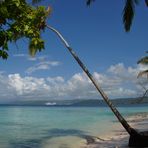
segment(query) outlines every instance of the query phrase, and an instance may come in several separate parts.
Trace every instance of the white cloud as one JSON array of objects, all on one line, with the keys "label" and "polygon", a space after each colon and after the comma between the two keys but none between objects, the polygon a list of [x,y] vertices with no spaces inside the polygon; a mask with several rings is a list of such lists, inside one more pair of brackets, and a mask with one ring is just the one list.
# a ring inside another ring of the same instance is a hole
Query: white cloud
[{"label": "white cloud", "polygon": [[48,76],[47,80],[50,84],[54,84],[63,83],[64,82],[64,78],[60,76],[56,77],[53,78],[49,77]]},{"label": "white cloud", "polygon": [[43,92],[44,94],[46,90],[48,92],[50,88],[51,87],[47,85],[44,78],[27,77],[21,77],[20,74],[11,74],[9,75],[8,76],[8,85],[13,88],[18,96],[23,96],[21,97],[28,95],[26,96],[30,97],[34,95],[34,97],[35,97],[39,96],[37,97],[43,96]]},{"label": "white cloud", "polygon": [[47,70],[51,68],[52,67],[54,67],[60,65],[60,62],[56,61],[42,61],[38,63],[33,66],[28,68],[26,71],[27,74],[30,74],[36,71],[43,70]]},{"label": "white cloud", "polygon": [[[39,78],[29,76],[23,77],[19,74],[11,74],[7,75],[2,73],[0,73],[0,100],[9,99],[9,98],[36,99],[79,99],[77,98],[91,99],[98,98],[98,93],[90,81],[87,77],[85,73],[77,73],[73,75],[70,79],[66,80],[63,77],[59,76],[55,77]],[[93,75],[95,79],[97,82],[109,96],[109,98],[128,97],[134,97],[139,95],[139,92],[142,93],[142,88],[139,84],[137,80],[137,75],[138,71],[144,68],[143,66],[131,67],[125,67],[124,64],[120,63],[120,64],[110,66],[106,73],[102,73],[94,72]],[[55,66],[59,64],[55,62],[51,62],[47,61],[48,62],[43,62],[43,65],[51,66]],[[145,79],[144,83],[148,84]],[[39,67],[40,64],[36,66]]]},{"label": "white cloud", "polygon": [[48,56],[46,55],[35,56],[33,57],[27,54],[21,53],[16,53],[18,54],[14,54],[13,57],[23,58],[23,57],[27,59],[29,61],[39,61],[37,62],[42,61],[46,61],[48,58]]},{"label": "white cloud", "polygon": [[51,68],[52,67],[59,66],[60,64],[60,62],[58,61],[51,61],[47,60],[48,56],[44,55],[43,56],[35,57],[29,57],[28,59],[29,61],[33,61],[37,63],[27,69],[26,72],[28,74],[30,74],[37,71],[42,70],[47,70]]},{"label": "white cloud", "polygon": [[7,81],[9,81],[7,76],[5,76],[2,72],[0,75],[0,102],[3,101],[11,99],[10,100],[12,99],[13,100],[16,94],[15,95],[15,91],[13,91],[13,88],[9,86],[9,82]]},{"label": "white cloud", "polygon": [[34,57],[29,56],[28,59],[28,61],[36,61],[37,59],[38,58]]},{"label": "white cloud", "polygon": [[44,61],[49,57],[45,55],[41,55],[43,56],[36,56],[34,57],[28,56],[28,60],[31,61]]},{"label": "white cloud", "polygon": [[143,87],[147,88],[148,90],[148,79],[146,78],[137,78],[137,76],[139,72],[147,69],[148,67],[145,65],[140,65],[140,64],[135,67],[136,68],[130,67],[128,67],[126,68],[123,63],[119,63],[119,64],[111,66],[110,67],[108,70],[108,72],[112,74],[112,75],[118,79],[120,79],[122,81],[120,85],[120,86],[128,88],[127,91],[130,97],[130,94],[134,96],[135,93],[135,95],[139,93],[139,94],[143,92],[144,91]]},{"label": "white cloud", "polygon": [[27,55],[22,53],[18,54],[15,54],[12,56],[17,57],[27,57]]}]

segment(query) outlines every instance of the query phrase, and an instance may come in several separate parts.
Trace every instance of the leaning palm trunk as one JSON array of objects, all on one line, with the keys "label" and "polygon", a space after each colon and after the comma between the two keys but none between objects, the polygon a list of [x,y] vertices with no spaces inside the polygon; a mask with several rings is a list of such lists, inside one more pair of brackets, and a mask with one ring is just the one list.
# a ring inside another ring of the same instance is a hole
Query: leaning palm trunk
[{"label": "leaning palm trunk", "polygon": [[[74,58],[77,62],[79,65],[87,75],[98,91],[101,95],[104,100],[110,108],[119,121],[125,129],[129,134],[130,136],[129,145],[132,146],[137,146],[133,144],[133,140],[134,141],[139,139],[139,134],[141,136],[137,131],[130,126],[120,113],[115,107],[111,101],[110,101],[108,97],[104,92],[102,89],[95,80],[93,76],[82,62],[73,50],[69,45],[62,35],[57,30],[52,27],[48,25],[46,25],[46,27],[56,33],[61,40],[69,51]],[[144,141],[148,140],[148,136],[147,138],[146,136],[147,139],[143,138],[145,139],[140,139],[142,142],[141,144],[145,143],[144,142]],[[148,143],[147,141],[147,145],[148,147]]]}]

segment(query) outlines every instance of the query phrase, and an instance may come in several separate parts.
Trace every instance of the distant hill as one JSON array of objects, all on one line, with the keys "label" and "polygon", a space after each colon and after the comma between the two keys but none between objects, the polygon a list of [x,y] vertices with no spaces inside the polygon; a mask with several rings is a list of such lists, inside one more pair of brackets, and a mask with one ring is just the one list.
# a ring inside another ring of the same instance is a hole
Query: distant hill
[{"label": "distant hill", "polygon": [[[103,101],[105,100],[98,100],[100,99],[93,100],[95,99],[91,99],[87,100],[61,100],[47,101],[43,100],[45,101],[40,100],[32,101],[29,100],[25,101],[17,101],[5,104],[0,104],[1,105],[9,105],[26,106],[67,106],[67,107],[69,106],[82,107],[80,106],[84,107],[82,106],[90,107],[103,106],[107,106],[105,102]],[[141,100],[143,101],[139,101],[142,99],[140,98],[127,98],[113,99],[111,100],[115,106],[135,106],[144,105],[148,105],[148,97],[146,97]]]},{"label": "distant hill", "polygon": [[[148,98],[146,97],[142,99],[144,100],[141,101],[141,98],[128,98],[124,99],[126,98],[122,99],[121,98],[119,99],[115,99],[111,100],[115,106],[126,106],[137,105],[135,106],[142,105],[148,105]],[[104,100],[82,100],[78,102],[71,104],[74,106],[107,106]]]}]

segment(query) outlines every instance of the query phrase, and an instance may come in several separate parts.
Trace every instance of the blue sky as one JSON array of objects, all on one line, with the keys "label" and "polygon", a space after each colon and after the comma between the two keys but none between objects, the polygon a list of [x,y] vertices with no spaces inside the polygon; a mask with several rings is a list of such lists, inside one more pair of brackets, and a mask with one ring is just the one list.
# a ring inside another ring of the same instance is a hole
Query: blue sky
[{"label": "blue sky", "polygon": [[[48,20],[48,24],[49,24],[59,30],[72,47],[87,66],[98,82],[102,86],[105,91],[111,98],[140,96],[139,95],[143,92],[140,85],[138,84],[136,76],[139,71],[145,69],[146,66],[136,64],[138,59],[145,55],[145,51],[147,51],[147,46],[148,32],[147,28],[148,24],[147,17],[148,19],[148,10],[142,2],[136,8],[136,14],[130,33],[125,33],[122,22],[122,14],[124,3],[124,1],[120,0],[121,1],[113,0],[112,1],[96,0],[89,8],[85,4],[85,0],[76,1],[74,0],[62,0],[58,1],[52,0],[44,0],[41,5],[52,6],[52,13]],[[45,50],[39,53],[32,59],[28,54],[28,45],[25,39],[19,41],[15,44],[10,44],[9,58],[5,61],[1,60],[0,65],[0,100],[18,100],[23,99],[39,100],[44,99],[48,100],[61,99],[93,99],[100,98],[92,85],[80,68],[54,33],[46,29],[42,36],[45,41]]]}]

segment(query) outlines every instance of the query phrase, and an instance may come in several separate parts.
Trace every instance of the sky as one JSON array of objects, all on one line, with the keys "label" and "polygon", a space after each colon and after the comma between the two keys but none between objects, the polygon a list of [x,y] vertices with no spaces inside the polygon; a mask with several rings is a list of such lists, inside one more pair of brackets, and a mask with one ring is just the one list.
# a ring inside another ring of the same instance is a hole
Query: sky
[{"label": "sky", "polygon": [[[147,46],[148,32],[147,28],[148,24],[148,10],[142,1],[139,5],[135,7],[136,12],[132,27],[130,32],[126,33],[123,26],[122,20],[124,1],[122,0],[113,0],[111,1],[97,0],[89,7],[87,7],[84,0],[75,1],[77,0],[44,0],[39,4],[52,7],[52,13],[48,19],[47,23],[59,30],[80,58],[88,68],[98,83],[109,97],[110,98],[120,98],[137,97],[141,96],[144,90],[143,90],[142,86],[146,87],[146,79],[137,79],[138,72],[147,68],[145,65],[137,65],[137,62],[141,57],[146,56]],[[29,56],[27,40],[23,39],[16,42],[16,44],[10,44],[9,49],[9,59],[0,61],[0,102],[23,100],[49,100],[86,99],[100,99],[100,96],[87,77],[56,35],[47,29],[42,33],[42,37],[45,41],[45,50],[39,53],[33,58]]]}]

